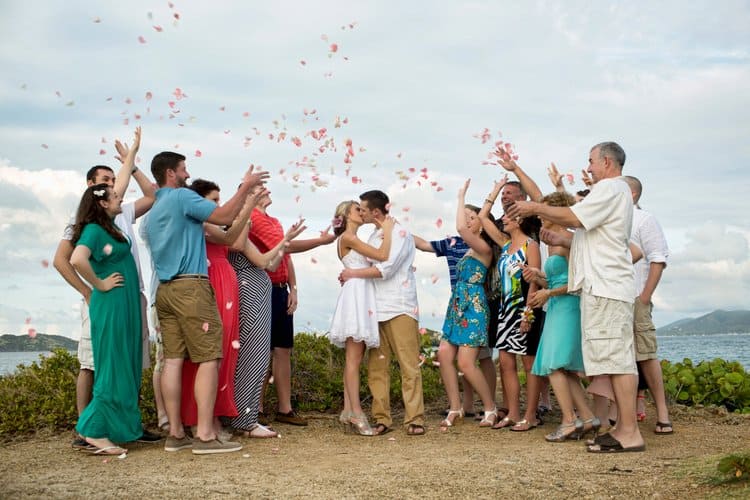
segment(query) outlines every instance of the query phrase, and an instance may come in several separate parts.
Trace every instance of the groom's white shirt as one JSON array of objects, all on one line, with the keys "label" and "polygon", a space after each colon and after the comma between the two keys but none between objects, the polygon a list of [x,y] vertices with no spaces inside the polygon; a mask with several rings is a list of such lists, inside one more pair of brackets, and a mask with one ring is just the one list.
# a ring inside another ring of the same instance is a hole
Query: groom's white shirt
[{"label": "groom's white shirt", "polygon": [[[377,318],[379,322],[386,321],[404,313],[418,321],[418,304],[413,263],[416,251],[413,237],[410,232],[397,222],[393,229],[392,242],[389,256],[387,260],[382,262],[372,261],[374,266],[380,271],[382,278],[373,278],[377,309]],[[382,230],[377,228],[367,240],[370,245],[378,249],[382,243]]]}]

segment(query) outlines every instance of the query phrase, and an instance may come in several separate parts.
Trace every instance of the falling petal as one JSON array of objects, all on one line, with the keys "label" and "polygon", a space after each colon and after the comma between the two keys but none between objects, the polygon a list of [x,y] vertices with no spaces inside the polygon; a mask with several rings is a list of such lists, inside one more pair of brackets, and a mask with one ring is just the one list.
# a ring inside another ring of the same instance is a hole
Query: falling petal
[{"label": "falling petal", "polygon": [[202,330],[205,332],[208,332],[209,328],[209,324],[208,322],[204,322],[202,326]]},{"label": "falling petal", "polygon": [[231,310],[233,306],[233,302],[231,301],[227,301],[225,306],[227,310]]},{"label": "falling petal", "polygon": [[164,31],[163,30],[163,28],[161,26],[155,25],[153,27],[155,31],[160,32]]},{"label": "falling petal", "polygon": [[28,336],[33,339],[36,337],[37,333],[35,329],[33,328],[29,328],[28,331]]},{"label": "falling petal", "polygon": [[101,23],[101,18],[97,17],[96,16],[93,20],[94,23]]},{"label": "falling petal", "polygon": [[427,334],[427,329],[425,328],[420,328],[419,331],[420,334],[423,335]]},{"label": "falling petal", "polygon": [[46,259],[42,259],[41,262],[42,267],[44,268],[48,268],[49,266],[49,261]]},{"label": "falling petal", "polygon": [[438,218],[435,223],[437,228],[441,228],[443,222],[441,218]]},{"label": "falling petal", "polygon": [[310,258],[312,264],[317,264],[318,261],[313,257],[311,257],[311,260]]},{"label": "falling petal", "polygon": [[42,145],[41,143],[41,147],[44,149],[48,149],[49,147],[48,145],[43,143]]},{"label": "falling petal", "polygon": [[300,60],[300,64],[303,66],[305,66],[307,64],[305,60]]},{"label": "falling petal", "polygon": [[431,277],[432,284],[436,284],[439,279],[440,278],[436,275],[434,273]]},{"label": "falling petal", "polygon": [[240,347],[240,342],[237,340],[233,340],[231,344],[234,349],[239,349]]},{"label": "falling petal", "polygon": [[332,43],[329,48],[330,52],[335,53],[338,51],[338,46],[336,43]]},{"label": "falling petal", "polygon": [[108,243],[104,245],[103,249],[103,253],[106,255],[110,255],[112,252],[113,248],[111,244]]},{"label": "falling petal", "polygon": [[406,233],[407,235],[406,230],[402,229],[399,233],[399,234],[403,239],[404,237],[405,239]]},{"label": "falling petal", "polygon": [[201,156],[202,158],[202,154],[201,150],[196,150],[195,152],[195,156],[200,158]]},{"label": "falling petal", "polygon": [[138,40],[141,44],[143,44],[147,43],[146,39],[142,36],[140,36],[139,35]]}]

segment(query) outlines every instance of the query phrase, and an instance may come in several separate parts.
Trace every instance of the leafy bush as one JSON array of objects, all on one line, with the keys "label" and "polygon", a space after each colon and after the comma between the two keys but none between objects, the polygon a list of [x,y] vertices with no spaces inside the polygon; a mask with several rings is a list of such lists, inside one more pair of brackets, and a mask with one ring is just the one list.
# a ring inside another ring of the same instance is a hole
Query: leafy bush
[{"label": "leafy bush", "polygon": [[750,453],[745,453],[743,454],[732,454],[722,458],[717,465],[717,470],[729,478],[727,479],[743,480],[747,481],[750,474]]},{"label": "leafy bush", "polygon": [[60,429],[70,428],[77,418],[75,402],[75,388],[79,365],[76,356],[63,349],[58,349],[48,357],[40,356],[40,360],[28,366],[20,365],[15,373],[0,377],[0,399],[3,403],[0,407],[0,434],[30,433],[43,428]]},{"label": "leafy bush", "polygon": [[665,391],[674,401],[688,405],[711,405],[724,406],[730,411],[745,413],[750,413],[750,378],[739,362],[729,362],[718,358],[711,361],[703,361],[694,366],[690,359],[685,358],[682,363],[671,363],[663,359],[662,363]]}]

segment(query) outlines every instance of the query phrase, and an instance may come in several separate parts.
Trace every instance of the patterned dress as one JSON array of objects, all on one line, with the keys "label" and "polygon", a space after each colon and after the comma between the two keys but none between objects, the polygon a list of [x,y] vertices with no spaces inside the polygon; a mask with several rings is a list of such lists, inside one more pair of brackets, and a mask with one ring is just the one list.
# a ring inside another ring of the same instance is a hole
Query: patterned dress
[{"label": "patterned dress", "polygon": [[264,378],[269,365],[271,353],[271,299],[272,287],[270,278],[266,271],[255,266],[241,252],[229,252],[229,260],[236,272],[239,291],[239,327],[240,345],[234,381],[235,402],[239,415],[232,420],[232,426],[238,429],[252,430],[258,422],[259,406]]},{"label": "patterned dress", "polygon": [[498,316],[498,326],[495,347],[506,352],[524,355],[528,354],[527,343],[527,336],[519,331],[522,317],[522,312],[525,306],[526,294],[523,286],[522,269],[527,260],[528,239],[520,248],[513,253],[509,253],[511,242],[507,243],[503,248],[502,254],[498,260],[497,266],[500,288],[500,308]]},{"label": "patterned dress", "polygon": [[487,267],[472,255],[466,255],[457,263],[457,281],[448,306],[443,326],[443,339],[451,344],[459,346],[481,347],[487,345],[487,331],[489,319],[488,305],[484,288],[484,284],[487,274]]}]

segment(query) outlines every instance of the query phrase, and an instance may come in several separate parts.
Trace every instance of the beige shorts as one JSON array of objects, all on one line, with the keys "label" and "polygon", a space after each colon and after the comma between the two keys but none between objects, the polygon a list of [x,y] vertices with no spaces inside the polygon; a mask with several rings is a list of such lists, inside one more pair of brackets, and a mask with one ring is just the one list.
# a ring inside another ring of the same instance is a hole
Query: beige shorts
[{"label": "beige shorts", "polygon": [[620,374],[637,374],[635,356],[633,328],[633,304],[627,302],[601,297],[594,296],[586,292],[582,292],[580,304],[581,310],[582,349],[585,372],[587,376]]},{"label": "beige shorts", "polygon": [[151,322],[155,335],[155,347],[156,345],[155,353],[154,372],[162,372],[164,361],[164,352],[159,320],[155,304],[149,307]]},{"label": "beige shorts", "polygon": [[492,349],[486,346],[484,346],[479,348],[479,352],[478,355],[477,360],[480,361],[484,359],[492,359]]},{"label": "beige shorts", "polygon": [[647,305],[643,304],[637,296],[634,303],[634,331],[636,358],[636,362],[645,361],[651,359],[657,359],[657,347],[656,330],[652,318],[653,303]]},{"label": "beige shorts", "polygon": [[94,363],[92,342],[91,337],[89,313],[89,308],[84,298],[82,299],[81,306],[81,333],[78,347],[77,356],[80,364],[80,368],[83,369],[94,371]]},{"label": "beige shorts", "polygon": [[195,363],[199,363],[221,359],[223,328],[217,307],[213,288],[207,279],[179,279],[159,284],[156,295],[156,308],[160,324],[165,358],[170,359],[176,358],[189,359]]}]

